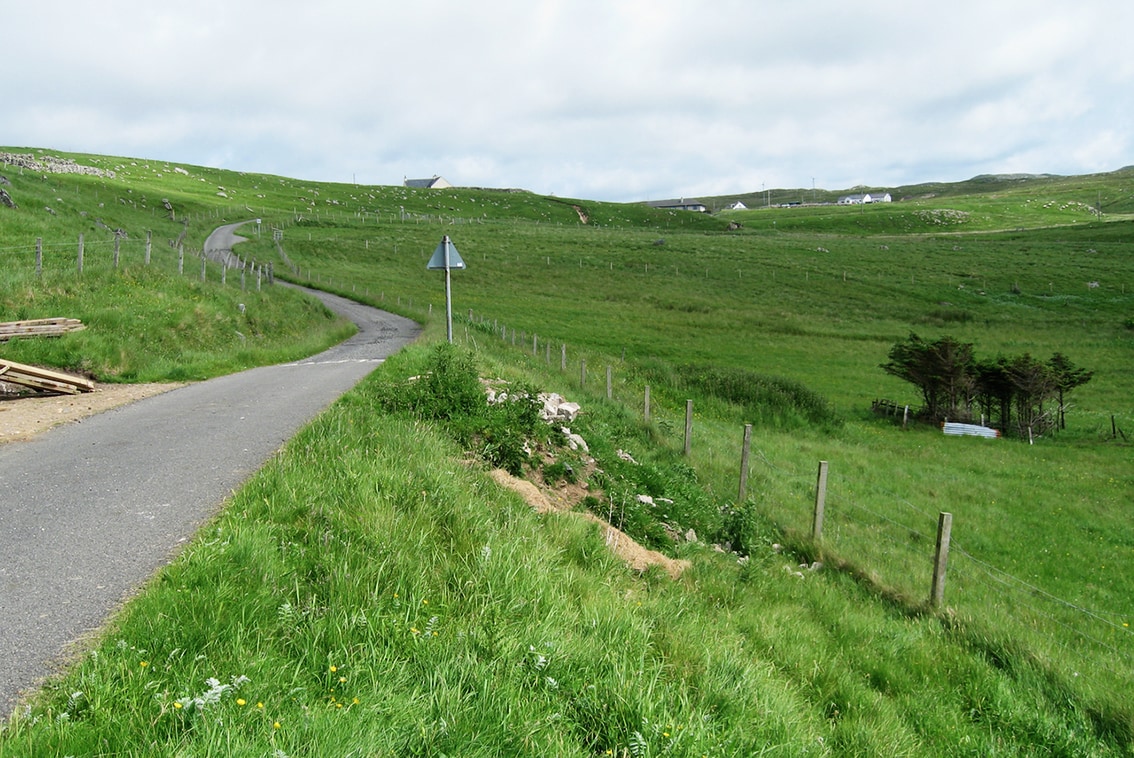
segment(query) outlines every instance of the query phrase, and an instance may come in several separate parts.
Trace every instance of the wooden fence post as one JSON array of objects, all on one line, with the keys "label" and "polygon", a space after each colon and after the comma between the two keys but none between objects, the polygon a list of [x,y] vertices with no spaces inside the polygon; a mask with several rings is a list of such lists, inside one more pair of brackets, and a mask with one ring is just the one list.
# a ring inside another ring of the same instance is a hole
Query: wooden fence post
[{"label": "wooden fence post", "polygon": [[532,339],[532,351],[533,357],[538,357],[538,335],[533,334]]},{"label": "wooden fence post", "polygon": [[942,604],[944,596],[944,590],[950,540],[951,536],[952,513],[940,512],[939,519],[930,600],[932,607],[937,608]]},{"label": "wooden fence post", "polygon": [[183,276],[184,270],[184,249],[183,244],[179,243],[178,248],[178,274]]},{"label": "wooden fence post", "polygon": [[608,365],[606,368],[606,396],[608,400],[612,400],[612,367]]},{"label": "wooden fence post", "polygon": [[561,343],[561,371],[566,372],[566,347],[565,343]]},{"label": "wooden fence post", "polygon": [[42,238],[38,237],[36,240],[36,278],[42,278]]},{"label": "wooden fence post", "polygon": [[827,485],[828,469],[828,461],[820,461],[818,470],[815,505],[813,519],[813,539],[817,542],[822,539],[822,533],[824,516]]},{"label": "wooden fence post", "polygon": [[84,255],[84,237],[82,233],[79,234],[78,245],[77,270],[80,275],[83,271]]},{"label": "wooden fence post", "polygon": [[644,421],[648,424],[650,421],[651,410],[650,409],[650,386],[646,384],[644,391]]},{"label": "wooden fence post", "polygon": [[580,359],[580,386],[581,388],[585,387],[586,381],[586,363],[585,359]]},{"label": "wooden fence post", "polygon": [[206,282],[206,274],[207,258],[202,250],[201,261],[200,282]]},{"label": "wooden fence post", "polygon": [[746,424],[744,428],[741,456],[741,462],[738,497],[737,502],[738,507],[745,502],[749,468],[749,457],[752,427],[752,424]]},{"label": "wooden fence post", "polygon": [[114,236],[114,268],[117,269],[119,268],[120,255],[120,235],[116,232]]},{"label": "wooden fence post", "polygon": [[152,230],[148,230],[147,232],[144,261],[145,265],[149,266],[151,262],[152,246]]},{"label": "wooden fence post", "polygon": [[687,399],[686,403],[685,426],[684,455],[688,456],[691,452],[692,420],[693,402],[691,399]]}]

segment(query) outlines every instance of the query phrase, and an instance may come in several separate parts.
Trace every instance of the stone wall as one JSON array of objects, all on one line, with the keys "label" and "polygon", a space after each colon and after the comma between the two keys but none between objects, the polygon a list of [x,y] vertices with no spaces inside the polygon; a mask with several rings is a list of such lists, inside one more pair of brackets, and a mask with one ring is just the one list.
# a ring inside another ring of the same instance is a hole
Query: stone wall
[{"label": "stone wall", "polygon": [[6,164],[41,173],[68,174],[78,174],[95,176],[105,178],[115,178],[114,172],[93,167],[81,165],[72,160],[48,155],[37,156],[29,153],[21,154],[0,152],[0,164]]}]

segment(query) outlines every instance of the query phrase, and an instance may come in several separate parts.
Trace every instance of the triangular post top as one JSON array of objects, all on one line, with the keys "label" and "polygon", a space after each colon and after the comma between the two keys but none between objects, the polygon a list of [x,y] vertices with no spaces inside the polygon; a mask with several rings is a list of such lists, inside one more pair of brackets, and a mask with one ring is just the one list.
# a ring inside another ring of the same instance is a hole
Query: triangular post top
[{"label": "triangular post top", "polygon": [[448,235],[445,235],[435,250],[427,265],[427,270],[465,269],[466,265]]}]

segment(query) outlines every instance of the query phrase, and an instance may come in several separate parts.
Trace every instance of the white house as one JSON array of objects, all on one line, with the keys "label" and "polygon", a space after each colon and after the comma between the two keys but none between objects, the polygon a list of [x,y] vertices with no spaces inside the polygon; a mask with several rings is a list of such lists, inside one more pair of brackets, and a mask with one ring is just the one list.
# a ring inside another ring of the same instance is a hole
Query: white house
[{"label": "white house", "polygon": [[887,203],[892,202],[892,198],[889,192],[881,191],[882,192],[855,194],[839,197],[838,204],[847,205],[881,203]]},{"label": "white house", "polygon": [[743,202],[739,200],[727,206],[727,210],[746,210],[747,206]]}]

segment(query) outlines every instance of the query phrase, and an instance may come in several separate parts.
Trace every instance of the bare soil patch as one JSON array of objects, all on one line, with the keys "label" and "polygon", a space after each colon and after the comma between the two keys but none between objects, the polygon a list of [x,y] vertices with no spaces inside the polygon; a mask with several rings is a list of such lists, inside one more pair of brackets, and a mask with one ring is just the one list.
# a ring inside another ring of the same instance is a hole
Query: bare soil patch
[{"label": "bare soil patch", "polygon": [[586,494],[590,494],[587,489],[577,486],[542,489],[533,482],[516,477],[501,469],[495,469],[490,472],[491,477],[499,484],[520,494],[529,505],[540,513],[555,512],[570,513],[599,524],[603,531],[606,545],[634,570],[644,571],[651,566],[658,566],[675,579],[686,569],[692,566],[690,561],[670,558],[659,552],[647,549],[638,543],[631,537],[590,512],[573,510]]}]

